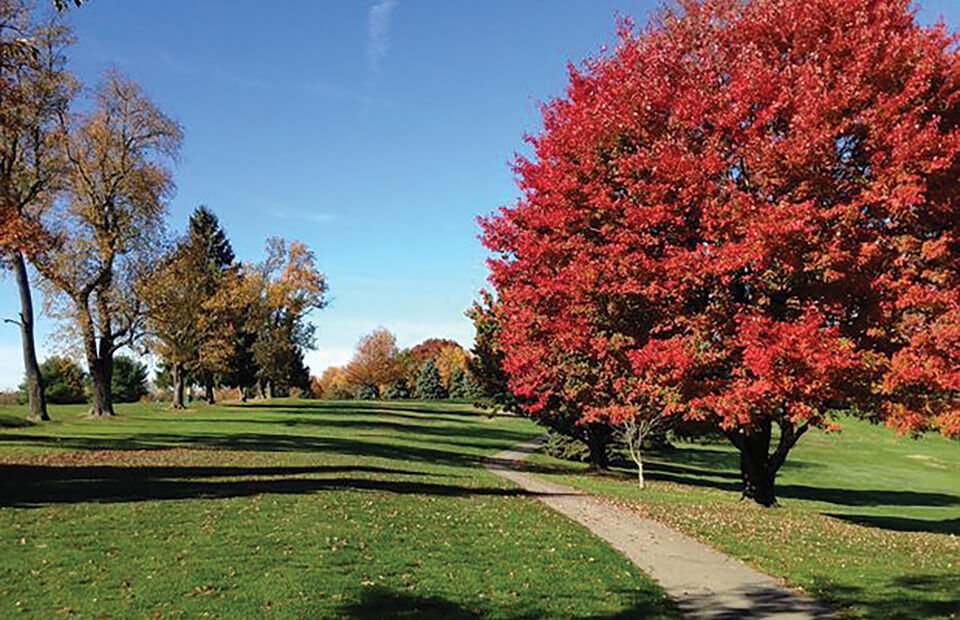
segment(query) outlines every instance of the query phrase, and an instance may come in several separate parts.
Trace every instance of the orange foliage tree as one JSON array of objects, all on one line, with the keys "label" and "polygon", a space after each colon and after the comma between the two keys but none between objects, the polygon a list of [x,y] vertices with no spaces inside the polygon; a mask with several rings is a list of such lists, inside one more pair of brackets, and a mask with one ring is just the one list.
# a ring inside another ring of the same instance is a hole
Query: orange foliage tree
[{"label": "orange foliage tree", "polygon": [[54,198],[63,176],[63,133],[59,119],[66,111],[75,90],[75,81],[67,70],[62,48],[71,42],[69,29],[57,22],[39,23],[33,17],[30,4],[24,0],[0,0],[0,152],[0,265],[13,270],[21,302],[19,317],[15,320],[7,319],[20,327],[29,407],[28,419],[35,421],[48,419],[34,341],[34,318],[33,303],[25,259],[39,255],[55,241],[41,224],[41,218]]},{"label": "orange foliage tree", "polygon": [[137,83],[113,70],[106,72],[96,92],[94,109],[78,117],[67,140],[66,200],[56,215],[54,231],[64,242],[34,263],[46,280],[48,312],[65,321],[66,328],[82,343],[93,385],[92,417],[114,416],[111,386],[114,353],[122,346],[134,344],[143,334],[143,305],[134,292],[137,283],[157,255],[167,201],[174,191],[172,175],[165,163],[178,157],[183,130],[148,98]]},{"label": "orange foliage tree", "polygon": [[369,334],[362,337],[357,345],[356,352],[346,368],[347,380],[354,388],[368,390],[374,397],[382,395],[388,384],[396,382],[401,376],[401,370],[397,360],[398,354],[395,336],[388,330],[384,328],[378,328]]}]

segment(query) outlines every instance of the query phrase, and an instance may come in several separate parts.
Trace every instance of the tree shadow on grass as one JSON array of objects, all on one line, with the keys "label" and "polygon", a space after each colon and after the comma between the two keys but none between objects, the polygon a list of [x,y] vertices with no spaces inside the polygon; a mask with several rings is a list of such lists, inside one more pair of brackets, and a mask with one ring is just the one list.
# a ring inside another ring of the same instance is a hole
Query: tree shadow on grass
[{"label": "tree shadow on grass", "polygon": [[[645,464],[648,478],[692,486],[711,488],[732,492],[740,492],[739,457],[735,452],[709,448],[705,449],[685,449],[659,453]],[[960,496],[944,493],[889,489],[854,489],[778,483],[776,487],[777,496],[782,499],[795,499],[827,503],[842,506],[922,506],[941,507],[960,506]],[[792,469],[819,467],[821,465],[802,461],[794,461],[788,464]],[[873,524],[884,528],[882,520]],[[900,525],[909,525],[905,519]],[[892,519],[889,524],[896,524]]]},{"label": "tree shadow on grass", "polygon": [[288,410],[300,413],[364,413],[407,412],[413,414],[426,414],[432,417],[443,415],[454,416],[454,419],[473,418],[516,417],[515,414],[487,412],[473,409],[459,410],[450,409],[451,404],[439,400],[435,408],[418,401],[410,402],[398,401],[304,401],[293,403],[289,402],[271,403],[256,402],[240,403],[233,402],[223,404],[224,407],[232,409],[266,409],[276,411]]},{"label": "tree shadow on grass", "polygon": [[[424,425],[436,422],[477,425],[485,422],[485,416],[474,413],[463,413],[442,410],[438,411],[427,410],[419,411],[408,409],[387,409],[334,407],[326,408],[316,408],[308,407],[294,408],[284,405],[273,406],[259,405],[244,406],[236,405],[226,405],[228,416],[205,420],[218,422],[241,421],[251,421],[247,418],[233,417],[247,408],[251,414],[261,412],[292,416],[304,420],[316,419],[318,424],[337,424],[345,418],[355,417],[361,419],[373,416],[377,418],[391,417],[406,421],[416,421]],[[177,419],[192,420],[189,414],[195,410],[188,410],[183,417]],[[269,424],[277,421],[261,419],[257,422]],[[337,416],[336,422],[329,421],[332,416]]]},{"label": "tree shadow on grass", "polygon": [[[474,466],[482,460],[482,456],[464,453],[460,448],[471,444],[450,445],[448,450],[439,443],[434,447],[387,442],[357,438],[260,433],[186,433],[182,434],[154,433],[142,433],[126,436],[98,436],[54,437],[42,435],[16,434],[0,435],[0,444],[9,444],[59,448],[73,450],[158,450],[178,447],[191,448],[216,448],[235,451],[325,453],[429,463],[453,466]],[[479,449],[490,448],[486,445],[479,444],[471,446]]]},{"label": "tree shadow on grass", "polygon": [[714,593],[681,595],[678,599],[678,607],[698,617],[706,617],[712,620],[757,620],[774,617],[793,617],[808,618],[812,620],[825,620],[835,618],[831,609],[826,605],[810,597],[798,595],[789,590],[760,585],[750,585],[736,590],[737,600]]},{"label": "tree shadow on grass", "polygon": [[[434,438],[462,438],[474,440],[481,439],[499,442],[506,447],[530,438],[530,433],[492,427],[439,426],[430,424],[431,420],[402,416],[403,421],[390,421],[365,418],[332,421],[308,416],[297,416],[280,420],[255,418],[246,418],[233,420],[218,418],[187,418],[182,421],[190,423],[237,424],[248,424],[272,426],[282,426],[290,428],[307,427],[335,428],[338,432],[361,430],[376,430],[423,436]],[[378,418],[391,416],[394,414],[377,414]],[[462,425],[463,421],[456,419],[452,421]]]},{"label": "tree shadow on grass", "polygon": [[[434,475],[425,472],[360,466],[282,467],[251,468],[223,467],[128,467],[102,466],[66,467],[19,465],[2,465],[0,469],[0,506],[33,507],[64,503],[97,502],[107,503],[154,500],[207,499],[242,497],[263,494],[307,494],[328,491],[352,490],[453,497],[498,496],[536,496],[519,488],[479,487],[396,478]],[[369,473],[390,475],[390,479],[367,477],[305,477],[332,473],[339,474]]]},{"label": "tree shadow on grass", "polygon": [[874,620],[906,620],[936,618],[956,618],[960,612],[960,574],[918,574],[896,577],[880,587],[872,583],[869,589],[863,587],[823,580],[816,584],[815,589],[821,597],[841,607],[853,608],[859,611],[857,615]]},{"label": "tree shadow on grass", "polygon": [[[775,493],[779,499],[796,499],[826,503],[842,506],[876,507],[889,506],[918,506],[941,507],[960,506],[960,496],[944,493],[902,490],[834,488],[792,484],[777,484]],[[647,479],[666,481],[684,485],[712,488],[732,492],[738,492],[742,489],[739,480],[714,480],[703,477],[692,477],[685,472],[675,473],[651,467]],[[871,525],[879,527],[886,526],[881,518]],[[907,525],[909,520],[903,520],[900,525]],[[895,527],[888,529],[902,529]]]},{"label": "tree shadow on grass", "polygon": [[[865,526],[897,531],[912,532],[923,532],[960,535],[960,518],[946,519],[924,519],[877,515],[855,515],[836,513],[832,513],[827,516]],[[960,598],[960,590],[958,590],[958,598]]]},{"label": "tree shadow on grass", "polygon": [[[436,620],[478,620],[488,617],[494,617],[504,620],[536,620],[548,617],[556,617],[556,612],[544,608],[539,601],[520,601],[508,611],[502,608],[491,609],[489,605],[477,605],[469,606],[448,600],[439,596],[420,596],[406,592],[399,592],[380,587],[364,588],[357,600],[347,603],[338,610],[338,616],[360,620],[366,619],[387,620],[411,619]],[[648,592],[629,592],[624,594],[633,599],[628,608],[612,614],[568,615],[562,616],[571,620],[631,620],[647,618],[672,618],[679,617],[672,602],[665,598]]]},{"label": "tree shadow on grass", "polygon": [[25,428],[38,425],[37,424],[26,419],[18,416],[4,414],[0,416],[0,429],[5,428]]}]

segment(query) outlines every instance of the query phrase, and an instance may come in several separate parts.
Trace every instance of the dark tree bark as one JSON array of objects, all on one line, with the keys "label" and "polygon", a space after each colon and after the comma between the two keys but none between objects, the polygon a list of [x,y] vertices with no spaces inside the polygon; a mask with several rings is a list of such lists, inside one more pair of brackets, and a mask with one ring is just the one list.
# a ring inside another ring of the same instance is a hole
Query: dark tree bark
[{"label": "dark tree bark", "polygon": [[607,425],[594,423],[587,424],[586,436],[590,460],[590,469],[596,471],[607,471],[609,467],[608,451],[607,450],[611,435],[610,429]]},{"label": "dark tree bark", "polygon": [[174,363],[171,370],[173,385],[173,399],[170,407],[175,410],[182,410],[186,408],[184,402],[184,381],[182,365],[178,363]]},{"label": "dark tree bark", "polygon": [[98,356],[91,361],[88,359],[93,387],[93,400],[89,416],[94,417],[112,417],[116,415],[114,409],[111,388],[113,364],[112,357],[103,358]]},{"label": "dark tree bark", "polygon": [[740,464],[742,487],[742,498],[751,500],[763,506],[771,507],[777,504],[775,485],[776,475],[783,464],[789,451],[810,426],[805,424],[798,428],[794,423],[784,419],[776,420],[780,430],[780,438],[775,451],[771,455],[772,420],[766,419],[749,431],[724,431],[727,436],[740,452]]},{"label": "dark tree bark", "polygon": [[81,326],[85,353],[92,383],[92,401],[89,416],[95,418],[115,416],[113,407],[111,386],[113,366],[112,354],[113,356],[112,342],[102,337],[98,343],[91,316],[87,308],[88,298],[81,297],[77,304],[80,315],[79,320]]},{"label": "dark tree bark", "polygon": [[34,316],[32,298],[28,276],[23,255],[19,252],[15,252],[11,257],[16,281],[20,295],[21,307],[19,323],[29,408],[28,420],[35,422],[49,420],[44,393],[44,388],[36,354],[34,331]]},{"label": "dark tree bark", "polygon": [[207,403],[211,405],[215,404],[215,400],[214,385],[213,377],[211,373],[206,373],[204,382],[205,388],[205,399]]},{"label": "dark tree bark", "polygon": [[755,432],[743,435],[740,453],[740,464],[742,484],[742,497],[753,501],[764,506],[771,506],[776,504],[775,490],[774,486],[776,473],[771,467],[769,452],[771,433],[771,426],[768,422]]}]

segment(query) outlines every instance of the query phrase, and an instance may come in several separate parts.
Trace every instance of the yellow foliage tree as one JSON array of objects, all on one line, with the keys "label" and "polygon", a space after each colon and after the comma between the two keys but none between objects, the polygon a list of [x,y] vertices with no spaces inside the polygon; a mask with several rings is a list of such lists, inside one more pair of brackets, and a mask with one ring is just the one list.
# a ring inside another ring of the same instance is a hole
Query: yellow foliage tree
[{"label": "yellow foliage tree", "polygon": [[454,374],[457,369],[466,371],[467,367],[467,359],[466,354],[462,348],[458,345],[446,345],[440,352],[435,361],[438,370],[444,387],[449,391],[451,386],[449,384],[450,377]]}]

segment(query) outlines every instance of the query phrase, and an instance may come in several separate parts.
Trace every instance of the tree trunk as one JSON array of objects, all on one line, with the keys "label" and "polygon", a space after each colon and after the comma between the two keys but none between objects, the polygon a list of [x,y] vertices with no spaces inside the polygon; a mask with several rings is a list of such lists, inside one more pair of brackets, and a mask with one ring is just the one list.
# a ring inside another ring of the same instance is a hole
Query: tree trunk
[{"label": "tree trunk", "polygon": [[113,405],[111,388],[112,376],[112,358],[105,358],[97,357],[89,364],[93,386],[93,400],[90,412],[90,417],[111,417],[115,416]]},{"label": "tree trunk", "polygon": [[115,415],[113,410],[111,389],[112,371],[112,353],[105,357],[99,354],[107,347],[102,339],[98,350],[96,335],[87,305],[87,299],[79,299],[77,303],[85,353],[92,382],[92,401],[89,417],[111,417]]},{"label": "tree trunk", "polygon": [[214,387],[213,377],[211,373],[207,373],[205,377],[205,399],[207,403],[211,405],[215,404],[215,400]]},{"label": "tree trunk", "polygon": [[273,395],[273,386],[272,381],[268,380],[265,386],[265,398],[272,401]]},{"label": "tree trunk", "polygon": [[181,364],[174,363],[172,367],[173,391],[173,398],[171,408],[177,410],[182,410],[186,408],[184,402],[184,378]]},{"label": "tree trunk", "polygon": [[771,437],[771,423],[767,421],[752,433],[741,435],[740,458],[741,477],[743,486],[742,497],[753,501],[764,506],[776,506],[775,485],[776,469],[771,462],[769,452]]},{"label": "tree trunk", "polygon": [[596,471],[607,471],[609,468],[609,464],[607,452],[607,447],[610,437],[610,431],[607,425],[592,423],[587,425],[587,443],[589,451],[590,463],[590,469]]},{"label": "tree trunk", "polygon": [[21,301],[20,322],[21,340],[29,408],[28,420],[34,422],[50,420],[46,406],[43,385],[36,354],[34,334],[34,316],[31,291],[26,267],[22,253],[16,251],[11,258]]},{"label": "tree trunk", "polygon": [[259,379],[257,379],[255,387],[255,398],[259,400],[265,399],[263,382]]}]

